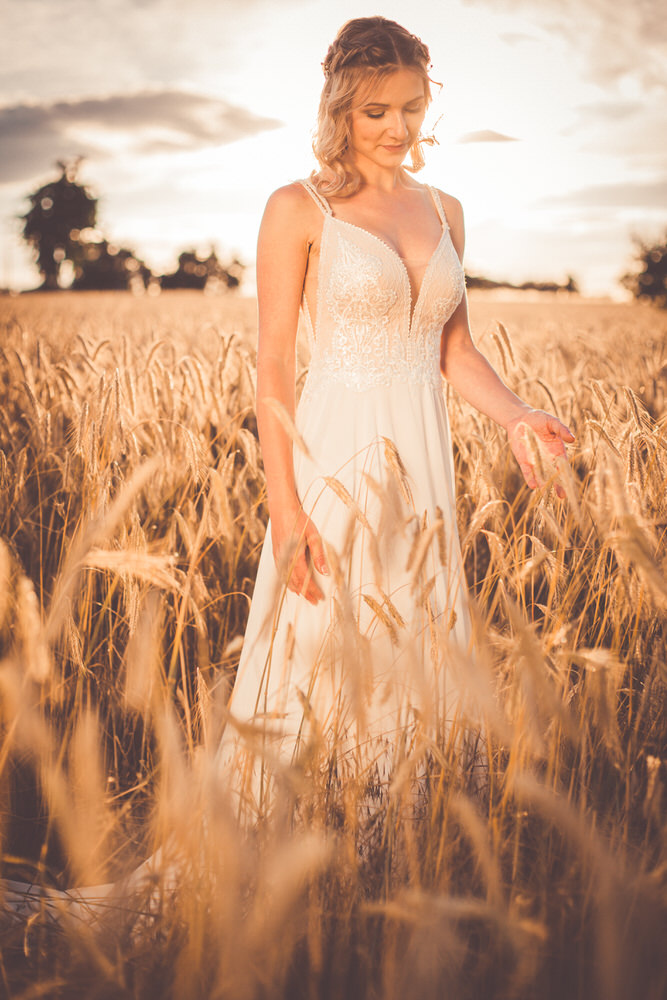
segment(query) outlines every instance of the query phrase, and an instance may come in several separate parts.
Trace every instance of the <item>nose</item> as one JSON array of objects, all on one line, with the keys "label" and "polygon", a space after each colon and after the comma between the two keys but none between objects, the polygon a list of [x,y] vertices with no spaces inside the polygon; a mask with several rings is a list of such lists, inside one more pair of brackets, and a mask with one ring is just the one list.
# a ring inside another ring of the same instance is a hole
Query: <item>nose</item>
[{"label": "nose", "polygon": [[409,133],[405,117],[401,111],[396,111],[391,116],[389,124],[389,130],[391,137],[396,139],[401,142],[407,140]]}]

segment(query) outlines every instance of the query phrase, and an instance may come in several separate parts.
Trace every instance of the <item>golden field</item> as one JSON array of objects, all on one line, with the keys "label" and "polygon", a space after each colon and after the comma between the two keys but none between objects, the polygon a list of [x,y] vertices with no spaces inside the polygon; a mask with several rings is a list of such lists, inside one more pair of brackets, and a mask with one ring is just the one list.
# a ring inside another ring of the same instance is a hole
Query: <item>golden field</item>
[{"label": "golden field", "polygon": [[[529,493],[500,431],[450,394],[461,540],[475,615],[478,695],[483,711],[489,781],[480,789],[457,768],[453,746],[434,747],[425,813],[417,825],[389,802],[371,848],[359,852],[354,817],[359,787],[337,793],[315,765],[285,780],[294,792],[277,816],[242,835],[211,765],[238,654],[267,517],[253,410],[255,303],[185,292],[138,298],[122,294],[63,294],[0,299],[0,657],[2,844],[5,877],[64,887],[116,880],[167,841],[181,860],[175,889],[157,882],[143,899],[119,896],[104,917],[49,919],[49,907],[2,924],[1,990],[7,997],[356,998],[387,1000],[578,998],[661,1000],[667,989],[667,842],[665,836],[667,645],[667,316],[648,307],[555,300],[511,302],[471,296],[471,315],[477,341],[512,388],[533,405],[555,411],[576,433],[564,503],[549,489]],[[308,823],[294,823],[295,800]]]}]

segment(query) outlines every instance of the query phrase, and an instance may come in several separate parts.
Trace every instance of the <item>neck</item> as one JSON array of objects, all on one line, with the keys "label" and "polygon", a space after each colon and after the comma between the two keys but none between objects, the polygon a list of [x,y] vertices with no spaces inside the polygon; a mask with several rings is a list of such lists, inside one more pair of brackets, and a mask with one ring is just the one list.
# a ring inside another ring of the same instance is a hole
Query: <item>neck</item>
[{"label": "neck", "polygon": [[352,161],[354,166],[358,171],[361,177],[363,187],[374,188],[383,192],[389,193],[400,187],[405,187],[405,172],[402,166],[387,168],[360,158]]}]

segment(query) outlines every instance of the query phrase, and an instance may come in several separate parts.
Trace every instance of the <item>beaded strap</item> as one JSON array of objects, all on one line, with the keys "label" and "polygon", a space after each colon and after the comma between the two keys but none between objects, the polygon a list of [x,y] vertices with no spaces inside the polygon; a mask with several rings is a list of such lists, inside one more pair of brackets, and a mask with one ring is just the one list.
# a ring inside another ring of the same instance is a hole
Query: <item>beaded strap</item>
[{"label": "beaded strap", "polygon": [[319,192],[309,179],[303,179],[299,181],[305,188],[319,207],[325,214],[329,215],[333,214],[330,206],[326,199]]}]

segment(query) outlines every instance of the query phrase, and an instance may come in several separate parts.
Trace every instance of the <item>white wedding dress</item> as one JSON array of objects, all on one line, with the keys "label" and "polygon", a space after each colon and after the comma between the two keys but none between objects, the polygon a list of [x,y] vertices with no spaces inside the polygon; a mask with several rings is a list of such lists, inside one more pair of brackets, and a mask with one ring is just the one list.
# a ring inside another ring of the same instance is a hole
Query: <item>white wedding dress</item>
[{"label": "white wedding dress", "polygon": [[323,213],[316,307],[312,316],[304,295],[301,306],[312,357],[294,421],[303,443],[294,446],[295,477],[301,505],[320,531],[329,552],[330,576],[315,574],[326,598],[315,606],[285,588],[274,563],[270,522],[260,560],[240,662],[228,710],[240,726],[228,723],[220,750],[221,769],[240,796],[242,810],[256,816],[269,809],[274,777],[316,741],[335,753],[338,777],[365,771],[381,785],[390,778],[397,756],[444,734],[459,709],[451,652],[469,648],[470,626],[456,523],[452,448],[440,366],[441,331],[464,295],[464,275],[437,190],[428,188],[443,231],[430,259],[409,270],[394,249],[373,233],[336,217],[311,181],[302,182]]},{"label": "white wedding dress", "polygon": [[[269,812],[282,778],[295,761],[334,759],[337,781],[366,776],[373,789],[369,802],[381,800],[400,762],[449,737],[462,701],[455,670],[469,653],[471,630],[456,522],[452,447],[440,368],[440,333],[464,295],[464,276],[437,190],[428,188],[443,229],[430,259],[408,269],[395,250],[376,235],[335,216],[314,185],[301,181],[323,213],[315,315],[301,302],[312,357],[296,414],[295,475],[300,501],[324,538],[331,575],[316,575],[326,598],[314,606],[285,588],[274,562],[269,522],[260,560],[243,647],[216,763],[225,793],[231,791],[240,817],[251,822]],[[160,871],[160,851],[123,882],[65,892],[5,881],[5,909],[22,918],[48,905],[59,920],[65,906],[77,919],[90,920],[128,891]]]}]

